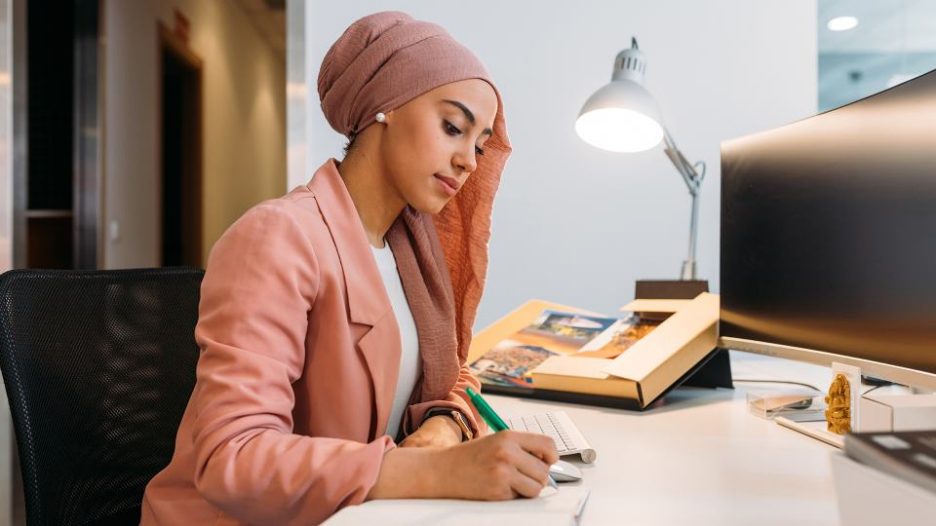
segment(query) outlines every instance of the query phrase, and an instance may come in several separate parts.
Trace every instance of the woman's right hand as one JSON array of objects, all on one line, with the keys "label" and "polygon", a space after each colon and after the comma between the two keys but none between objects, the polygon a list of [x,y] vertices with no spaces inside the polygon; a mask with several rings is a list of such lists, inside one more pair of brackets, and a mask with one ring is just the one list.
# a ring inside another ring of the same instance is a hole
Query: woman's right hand
[{"label": "woman's right hand", "polygon": [[507,500],[520,496],[533,498],[538,495],[547,482],[549,466],[558,460],[553,440],[544,435],[512,431],[503,431],[439,451],[441,456],[436,475],[447,498],[478,500]]},{"label": "woman's right hand", "polygon": [[547,482],[548,468],[559,459],[552,439],[544,435],[512,431],[504,431],[446,448],[394,448],[386,453],[376,482],[367,495],[366,499],[407,498],[450,498],[472,500],[509,500],[518,496],[536,497]]}]

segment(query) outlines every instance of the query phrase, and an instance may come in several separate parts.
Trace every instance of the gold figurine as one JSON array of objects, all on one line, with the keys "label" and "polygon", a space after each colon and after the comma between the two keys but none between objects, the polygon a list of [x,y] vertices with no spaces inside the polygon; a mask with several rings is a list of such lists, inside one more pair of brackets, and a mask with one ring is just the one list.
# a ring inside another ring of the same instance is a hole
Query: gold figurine
[{"label": "gold figurine", "polygon": [[842,374],[836,374],[825,399],[827,406],[825,413],[827,424],[827,428],[829,432],[841,435],[845,434],[851,431],[850,385],[846,376]]}]

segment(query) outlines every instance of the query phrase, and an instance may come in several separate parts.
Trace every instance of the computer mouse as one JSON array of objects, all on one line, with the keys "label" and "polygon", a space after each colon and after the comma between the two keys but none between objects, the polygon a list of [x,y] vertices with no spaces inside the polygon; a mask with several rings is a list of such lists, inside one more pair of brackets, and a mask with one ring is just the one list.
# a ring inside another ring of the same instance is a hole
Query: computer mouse
[{"label": "computer mouse", "polygon": [[577,481],[582,479],[582,474],[579,468],[566,461],[560,460],[549,467],[549,473],[556,482],[564,482]]}]

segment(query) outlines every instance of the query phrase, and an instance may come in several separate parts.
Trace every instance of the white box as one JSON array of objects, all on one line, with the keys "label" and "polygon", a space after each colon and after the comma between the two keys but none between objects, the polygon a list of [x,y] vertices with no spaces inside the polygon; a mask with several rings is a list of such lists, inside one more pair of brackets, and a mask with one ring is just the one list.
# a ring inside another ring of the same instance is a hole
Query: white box
[{"label": "white box", "polygon": [[865,432],[896,431],[907,431],[936,429],[936,395],[930,394],[890,394],[885,392],[880,394],[876,393],[870,393],[862,397],[860,410],[861,418],[861,424],[860,431]]},{"label": "white box", "polygon": [[874,526],[931,523],[936,504],[936,494],[921,487],[855,461],[840,452],[833,452],[830,456],[841,524],[845,526]]}]

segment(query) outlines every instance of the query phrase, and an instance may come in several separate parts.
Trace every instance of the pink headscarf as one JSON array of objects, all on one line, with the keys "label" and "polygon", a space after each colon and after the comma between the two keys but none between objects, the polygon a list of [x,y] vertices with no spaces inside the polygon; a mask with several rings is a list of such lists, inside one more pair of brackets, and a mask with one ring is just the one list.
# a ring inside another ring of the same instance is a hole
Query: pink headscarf
[{"label": "pink headscarf", "polygon": [[485,142],[485,154],[477,159],[477,167],[457,194],[438,215],[431,217],[406,208],[386,236],[397,260],[402,283],[417,326],[424,373],[421,397],[423,401],[444,398],[452,388],[467,357],[474,321],[483,290],[487,270],[492,206],[503,168],[511,151],[506,129],[501,98],[486,69],[473,53],[456,41],[439,25],[416,20],[403,12],[381,12],[360,19],[352,24],[332,46],[324,58],[318,80],[318,88],[323,112],[332,127],[350,139],[373,122],[376,113],[392,111],[418,96],[448,83],[475,78],[484,80],[494,88],[498,102],[492,136]]}]

